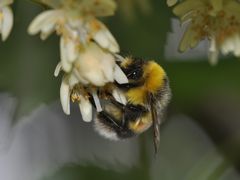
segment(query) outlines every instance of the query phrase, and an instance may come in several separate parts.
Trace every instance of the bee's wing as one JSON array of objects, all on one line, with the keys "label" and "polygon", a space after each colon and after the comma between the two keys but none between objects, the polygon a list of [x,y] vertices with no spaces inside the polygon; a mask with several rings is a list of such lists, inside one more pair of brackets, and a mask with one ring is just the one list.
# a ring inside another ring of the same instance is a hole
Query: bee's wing
[{"label": "bee's wing", "polygon": [[151,93],[149,96],[151,112],[153,123],[153,129],[154,141],[154,145],[155,153],[159,152],[158,151],[160,139],[160,127],[159,129],[160,123],[160,119],[158,111],[157,107],[158,109],[157,101],[155,101],[154,97]]}]

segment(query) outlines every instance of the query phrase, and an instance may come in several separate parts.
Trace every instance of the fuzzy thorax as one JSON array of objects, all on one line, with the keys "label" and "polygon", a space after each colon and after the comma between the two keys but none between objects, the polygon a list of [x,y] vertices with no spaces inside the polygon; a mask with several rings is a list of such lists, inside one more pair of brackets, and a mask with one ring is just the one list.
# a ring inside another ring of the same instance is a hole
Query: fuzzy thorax
[{"label": "fuzzy thorax", "polygon": [[143,76],[144,84],[140,87],[133,88],[129,90],[128,90],[126,94],[129,102],[133,104],[140,104],[144,105],[146,103],[147,99],[147,93],[151,93],[153,94],[157,93],[158,90],[160,90],[164,83],[164,79],[166,75],[165,72],[161,66],[153,61],[148,61],[143,67],[143,72],[144,72]]}]

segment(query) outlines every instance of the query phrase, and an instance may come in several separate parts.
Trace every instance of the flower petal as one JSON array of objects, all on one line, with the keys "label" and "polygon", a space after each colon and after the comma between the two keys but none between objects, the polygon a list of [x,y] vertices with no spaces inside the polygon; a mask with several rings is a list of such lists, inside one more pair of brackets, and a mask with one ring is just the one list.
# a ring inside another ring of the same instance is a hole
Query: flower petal
[{"label": "flower petal", "polygon": [[3,9],[2,7],[3,18],[1,30],[2,38],[3,41],[5,41],[9,35],[11,31],[13,24],[13,15],[12,10],[8,7],[4,7]]},{"label": "flower petal", "polygon": [[119,52],[119,46],[118,44],[113,36],[106,27],[102,23],[98,22],[100,26],[100,29],[94,34],[93,39],[103,48],[107,49],[111,52],[115,53]]},{"label": "flower petal", "polygon": [[128,81],[127,77],[123,72],[121,68],[116,64],[115,66],[114,73],[114,78],[116,81],[117,82],[120,84],[128,83]]},{"label": "flower petal", "polygon": [[83,121],[87,122],[91,122],[92,118],[92,105],[89,100],[85,99],[82,95],[79,103],[79,106]]},{"label": "flower petal", "polygon": [[68,81],[70,88],[75,87],[73,86],[79,83],[79,82],[76,76],[75,75],[71,73],[69,76]]},{"label": "flower petal", "polygon": [[217,49],[215,37],[212,37],[210,40],[209,55],[209,61],[211,65],[216,65],[218,61],[218,49]]},{"label": "flower petal", "polygon": [[235,50],[234,55],[238,57],[240,56],[240,37],[238,34],[235,41]]},{"label": "flower petal", "polygon": [[54,72],[54,76],[57,77],[59,74],[62,68],[61,62],[59,62],[56,67]]},{"label": "flower petal", "polygon": [[0,3],[0,7],[3,7],[9,5],[13,3],[13,0],[1,0]]},{"label": "flower petal", "polygon": [[46,24],[46,25],[42,27],[41,32],[40,38],[43,40],[47,39],[49,35],[51,35],[55,30],[55,23],[48,23],[50,24]]},{"label": "flower petal", "polygon": [[113,82],[114,80],[114,72],[115,62],[114,57],[110,54],[104,53],[102,57],[99,60],[101,65],[102,71],[104,75],[107,82]]},{"label": "flower petal", "polygon": [[102,107],[101,106],[100,101],[96,93],[96,91],[92,91],[92,93],[91,93],[93,97],[94,102],[96,107],[97,112],[101,112],[102,111]]},{"label": "flower petal", "polygon": [[68,61],[71,63],[75,61],[77,59],[78,55],[76,48],[77,45],[76,44],[74,41],[69,39],[66,43],[66,47],[67,57]]},{"label": "flower petal", "polygon": [[60,19],[63,14],[62,10],[47,10],[38,15],[31,23],[28,29],[28,33],[34,35],[38,33],[40,31],[45,28],[47,29],[49,29],[45,27],[47,26],[51,26],[48,24],[54,24],[56,23],[58,19]]},{"label": "flower petal", "polygon": [[116,101],[117,101],[122,104],[126,105],[127,101],[125,96],[123,92],[120,90],[116,88],[115,88],[112,93],[112,94]]},{"label": "flower petal", "polygon": [[72,64],[68,61],[68,54],[66,46],[66,43],[64,37],[61,37],[60,42],[60,47],[61,61],[62,67],[65,72],[70,72],[71,68],[72,68]]},{"label": "flower petal", "polygon": [[77,78],[80,83],[85,84],[83,85],[89,84],[89,81],[88,81],[81,76],[79,72],[78,72],[76,68],[74,68],[73,71],[74,76]]},{"label": "flower petal", "polygon": [[64,77],[61,84],[60,91],[60,99],[63,110],[65,114],[69,115],[70,113],[70,88],[68,82],[67,84],[67,79],[68,78]]},{"label": "flower petal", "polygon": [[90,83],[97,86],[103,86],[105,85],[107,81],[105,76],[103,70],[101,63],[101,59],[106,58],[105,54],[102,51],[95,43],[90,43],[86,48],[86,49],[79,54],[79,58],[78,59],[75,63],[75,67],[79,75],[80,75]]},{"label": "flower petal", "polygon": [[124,58],[118,54],[114,54],[115,60],[120,62],[124,61]]}]

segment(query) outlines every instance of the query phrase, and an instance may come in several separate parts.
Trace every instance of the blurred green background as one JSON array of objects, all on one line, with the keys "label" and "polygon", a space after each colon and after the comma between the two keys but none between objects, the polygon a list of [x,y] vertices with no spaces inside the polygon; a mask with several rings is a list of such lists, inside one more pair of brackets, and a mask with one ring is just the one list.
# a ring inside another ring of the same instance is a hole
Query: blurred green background
[{"label": "blurred green background", "polygon": [[[209,65],[207,58],[189,59],[185,61],[165,58],[165,44],[167,43],[168,33],[173,31],[171,27],[171,20],[173,16],[165,1],[159,0],[140,1],[136,0],[119,1],[119,6],[115,16],[103,19],[119,43],[123,54],[156,60],[165,68],[170,80],[173,96],[169,109],[166,122],[161,126],[161,135],[160,152],[154,157],[151,130],[136,138],[136,145],[139,153],[130,152],[131,156],[137,156],[134,165],[128,166],[114,161],[104,167],[104,160],[79,162],[72,163],[70,159],[56,168],[47,170],[40,179],[47,180],[122,179],[136,179],[143,180],[147,179],[178,180],[215,180],[220,179],[225,180],[240,179],[239,171],[240,167],[240,79],[240,60],[230,56],[221,59],[217,66],[213,67]],[[6,92],[18,100],[11,121],[13,127],[18,125],[36,109],[43,104],[47,106],[59,101],[59,90],[61,78],[54,78],[53,74],[55,67],[59,60],[59,38],[54,35],[42,42],[38,36],[31,36],[27,34],[27,28],[32,19],[44,9],[29,1],[23,0],[14,2],[13,9],[15,18],[14,28],[8,40],[0,45],[0,88],[2,93]],[[58,112],[67,119],[75,119],[72,117],[65,117],[60,109]],[[36,156],[41,149],[36,149]],[[87,136],[84,141],[89,141]],[[26,170],[25,174],[31,173]],[[92,127],[90,123],[86,126]],[[109,144],[114,143],[108,140]]]}]

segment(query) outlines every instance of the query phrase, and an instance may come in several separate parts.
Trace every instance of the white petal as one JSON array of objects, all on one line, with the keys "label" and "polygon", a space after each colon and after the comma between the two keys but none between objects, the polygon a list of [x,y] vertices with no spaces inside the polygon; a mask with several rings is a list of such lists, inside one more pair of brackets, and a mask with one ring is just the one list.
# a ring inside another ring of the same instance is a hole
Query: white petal
[{"label": "white petal", "polygon": [[65,45],[66,45],[65,39],[62,37],[61,36],[60,43],[60,49],[61,61],[62,67],[65,72],[70,72],[71,68],[72,68],[72,64],[68,61],[68,54],[67,49]]},{"label": "white petal", "polygon": [[76,68],[78,73],[85,79],[92,84],[97,86],[101,86],[105,85],[107,81],[102,69],[101,60],[102,59],[106,57],[104,53],[102,51],[96,44],[92,43],[90,45],[86,47],[85,51],[79,54],[79,58],[78,59],[75,63],[75,68]]},{"label": "white petal", "polygon": [[117,82],[120,84],[128,83],[128,81],[127,77],[123,72],[121,68],[116,64],[115,67],[114,74],[114,78],[116,81]]},{"label": "white petal", "polygon": [[12,4],[13,2],[13,0],[1,0],[0,3],[0,7],[6,6]]},{"label": "white petal", "polygon": [[209,52],[209,63],[213,66],[215,66],[217,64],[218,60],[218,52]]},{"label": "white petal", "polygon": [[113,90],[112,94],[116,101],[117,101],[122,104],[126,105],[127,101],[125,96],[123,92],[120,90],[116,88],[116,89]]},{"label": "white petal", "polygon": [[66,43],[67,58],[70,63],[74,62],[77,58],[78,54],[76,48],[77,45],[76,44],[74,41],[69,39]]},{"label": "white petal", "polygon": [[67,79],[65,78],[63,78],[60,89],[60,99],[63,110],[65,114],[69,115],[70,113],[70,88],[67,82]]},{"label": "white petal", "polygon": [[213,52],[217,50],[216,44],[216,40],[215,37],[212,37],[210,40],[210,44],[209,51]]},{"label": "white petal", "polygon": [[218,56],[219,52],[217,51],[209,51],[209,55],[208,53],[209,59],[209,63],[214,66],[215,65],[217,64],[218,60]]},{"label": "white petal", "polygon": [[78,71],[76,71],[78,70],[74,68],[73,71],[74,76],[77,78],[80,83],[85,84],[83,85],[89,84],[89,81],[88,81],[82,77]]},{"label": "white petal", "polygon": [[54,72],[54,76],[57,77],[59,74],[62,68],[61,62],[59,62],[56,67]]},{"label": "white petal", "polygon": [[238,57],[240,56],[240,36],[238,35],[237,34],[236,43],[235,51],[234,55]]},{"label": "white petal", "polygon": [[47,39],[49,35],[51,35],[55,30],[55,23],[48,23],[50,24],[46,24],[46,25],[42,27],[41,32],[40,38],[43,40]]},{"label": "white petal", "polygon": [[92,93],[91,93],[93,97],[94,103],[95,103],[97,112],[101,112],[102,111],[102,107],[101,106],[100,101],[96,93],[96,91],[92,91]]},{"label": "white petal", "polygon": [[99,59],[102,69],[102,71],[105,77],[107,83],[108,82],[113,82],[114,80],[114,74],[115,62],[114,57],[110,54],[105,53],[103,56],[104,57],[98,57],[101,59]]},{"label": "white petal", "polygon": [[[4,18],[0,17],[0,33],[2,32],[3,19]],[[1,17],[1,7],[0,9],[0,15]]]},{"label": "white petal", "polygon": [[238,34],[235,35],[230,37],[225,40],[221,47],[221,52],[225,55],[232,52],[235,56],[239,56],[240,54],[240,38]]},{"label": "white petal", "polygon": [[229,47],[228,49],[229,45],[228,47],[229,40],[227,40],[222,44],[221,48],[221,52],[224,54],[222,55],[225,55],[229,53]]},{"label": "white petal", "polygon": [[69,35],[72,39],[78,39],[79,37],[78,31],[74,29],[73,29],[66,24],[65,27],[66,28]]},{"label": "white petal", "polygon": [[208,53],[209,59],[209,61],[211,65],[216,65],[218,61],[218,50],[216,45],[216,41],[214,37],[213,36],[210,40],[209,55]]},{"label": "white petal", "polygon": [[112,52],[115,53],[119,52],[119,46],[114,37],[113,36],[105,26],[101,23],[101,29],[97,31],[94,35],[93,39],[103,48],[107,49]]},{"label": "white petal", "polygon": [[232,42],[234,45],[233,53],[236,57],[237,55],[237,54],[239,46],[238,47],[239,42],[238,35],[234,35]]},{"label": "white petal", "polygon": [[118,54],[114,54],[116,61],[122,62],[123,60],[124,62],[124,58],[120,55]]},{"label": "white petal", "polygon": [[87,122],[91,122],[92,118],[92,106],[89,100],[85,99],[82,95],[80,101],[79,106],[83,121]]},{"label": "white petal", "polygon": [[43,12],[36,17],[31,23],[28,29],[29,34],[33,34],[32,35],[36,34],[43,29],[44,29],[44,26],[47,29],[45,26],[49,26],[49,24],[54,24],[56,23],[58,19],[60,19],[63,14],[62,10],[48,10],[44,12]]},{"label": "white petal", "polygon": [[13,15],[12,11],[9,7],[5,7],[3,8],[2,9],[3,17],[2,28],[1,26],[2,40],[4,41],[6,40],[10,33],[13,25]]},{"label": "white petal", "polygon": [[79,82],[76,76],[72,73],[69,75],[68,82],[71,89],[74,85],[75,85],[79,83]]},{"label": "white petal", "polygon": [[121,103],[121,99],[119,94],[117,90],[118,89],[114,89],[112,93],[113,96],[115,100]]},{"label": "white petal", "polygon": [[118,91],[119,95],[119,96],[121,100],[122,104],[126,105],[127,104],[127,100],[125,94],[120,90]]},{"label": "white petal", "polygon": [[235,48],[235,45],[234,40],[235,42],[234,38],[230,38],[230,39],[226,41],[227,51],[228,53],[233,52]]}]

